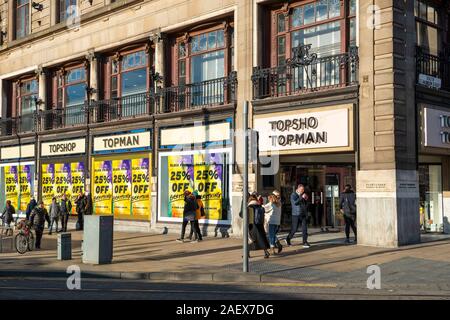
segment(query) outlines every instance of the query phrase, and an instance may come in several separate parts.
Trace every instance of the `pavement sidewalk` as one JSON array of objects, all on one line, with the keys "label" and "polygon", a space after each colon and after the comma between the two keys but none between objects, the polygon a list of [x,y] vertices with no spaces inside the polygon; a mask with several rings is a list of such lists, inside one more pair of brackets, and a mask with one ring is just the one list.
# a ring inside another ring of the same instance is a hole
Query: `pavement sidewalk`
[{"label": "pavement sidewalk", "polygon": [[285,247],[280,255],[264,259],[262,251],[251,252],[250,273],[246,274],[242,273],[242,240],[233,238],[205,237],[204,241],[197,243],[176,243],[177,235],[165,234],[134,233],[114,232],[114,256],[112,265],[91,265],[82,263],[81,254],[82,232],[72,232],[72,261],[58,261],[56,257],[57,235],[44,235],[42,250],[30,252],[23,255],[14,252],[0,253],[0,277],[67,277],[66,271],[68,266],[75,265],[81,266],[82,277],[168,281],[227,282],[261,282],[315,287],[367,288],[367,267],[371,265],[380,265],[383,288],[407,289],[411,288],[435,291],[450,291],[450,237],[442,235],[423,235],[421,244],[403,247],[399,249],[386,249],[344,244],[344,235],[338,232],[322,233],[316,230],[311,230],[310,241],[312,248],[306,249],[301,247],[299,238],[293,240],[293,247]]}]

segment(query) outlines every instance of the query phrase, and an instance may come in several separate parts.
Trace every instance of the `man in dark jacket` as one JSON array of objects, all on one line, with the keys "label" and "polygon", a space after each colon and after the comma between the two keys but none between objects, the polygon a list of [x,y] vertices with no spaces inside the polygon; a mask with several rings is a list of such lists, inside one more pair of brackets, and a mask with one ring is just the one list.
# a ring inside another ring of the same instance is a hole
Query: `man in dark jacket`
[{"label": "man in dark jacket", "polygon": [[352,189],[351,185],[346,185],[344,191],[340,197],[340,209],[344,216],[346,238],[345,242],[350,244],[349,234],[350,236],[350,227],[353,231],[355,236],[355,243],[357,243],[357,230],[355,225],[356,217],[356,194]]},{"label": "man in dark jacket", "polygon": [[31,215],[30,216],[30,220],[35,230],[36,238],[36,243],[35,247],[40,250],[41,245],[41,241],[44,229],[46,218],[47,216],[48,218],[48,213],[46,209],[43,201],[40,201],[39,206],[35,207],[32,211]]},{"label": "man in dark jacket", "polygon": [[27,206],[26,211],[26,220],[29,220],[32,210],[37,206],[37,203],[33,196]]},{"label": "man in dark jacket", "polygon": [[6,231],[4,232],[8,232],[10,225],[14,220],[15,209],[10,200],[6,200],[6,205],[1,216],[2,222],[3,220],[3,224],[6,228]]},{"label": "man in dark jacket", "polygon": [[85,210],[84,214],[87,215],[92,215],[92,198],[90,193],[88,192],[86,192],[85,195]]},{"label": "man in dark jacket", "polygon": [[294,236],[297,231],[300,224],[302,225],[302,229],[303,247],[309,249],[310,245],[307,240],[308,238],[307,228],[308,206],[308,197],[302,184],[299,184],[295,192],[292,193],[290,198],[292,209],[292,219],[291,230],[285,241],[288,246],[291,246],[291,240]]},{"label": "man in dark jacket", "polygon": [[84,216],[86,208],[86,196],[81,192],[80,192],[75,202],[76,204],[76,211],[78,216],[77,220],[76,229],[79,230],[83,230],[84,228]]},{"label": "man in dark jacket", "polygon": [[63,194],[60,202],[61,216],[62,229],[60,230],[63,232],[67,232],[67,227],[69,216],[71,212],[72,208],[72,204],[70,200],[66,195],[67,194]]},{"label": "man in dark jacket", "polygon": [[184,193],[184,201],[183,220],[181,233],[181,237],[175,241],[180,242],[184,242],[184,238],[187,224],[190,223],[191,227],[195,232],[196,230],[195,225],[195,221],[196,211],[198,208],[196,197],[188,190],[187,189]]}]

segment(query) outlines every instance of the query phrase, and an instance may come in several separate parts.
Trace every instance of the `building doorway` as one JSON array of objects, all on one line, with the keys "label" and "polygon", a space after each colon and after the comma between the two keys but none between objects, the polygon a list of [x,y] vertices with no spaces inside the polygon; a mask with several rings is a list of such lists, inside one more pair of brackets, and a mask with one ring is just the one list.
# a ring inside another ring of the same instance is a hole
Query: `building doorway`
[{"label": "building doorway", "polygon": [[309,226],[326,229],[333,228],[341,228],[345,223],[335,214],[339,212],[339,197],[346,184],[355,185],[355,168],[353,164],[341,165],[323,165],[319,164],[309,165],[302,165],[282,164],[280,170],[280,188],[283,205],[282,228],[287,230],[290,226],[291,210],[290,196],[298,184],[303,184],[310,200],[309,210]]},{"label": "building doorway", "polygon": [[419,167],[419,183],[420,205],[420,218],[421,230],[425,232],[443,232],[443,205],[442,182],[442,165],[421,164]]}]

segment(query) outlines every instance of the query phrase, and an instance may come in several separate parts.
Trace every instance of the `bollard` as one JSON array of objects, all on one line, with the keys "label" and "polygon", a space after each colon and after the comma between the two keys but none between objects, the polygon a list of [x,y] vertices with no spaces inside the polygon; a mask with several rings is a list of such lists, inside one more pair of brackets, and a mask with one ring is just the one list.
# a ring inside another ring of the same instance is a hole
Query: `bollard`
[{"label": "bollard", "polygon": [[108,264],[112,262],[113,256],[113,235],[114,217],[110,215],[98,216],[100,215],[86,215],[84,218],[83,245],[83,254],[82,259],[83,263],[92,264]]},{"label": "bollard", "polygon": [[71,237],[71,233],[59,233],[57,241],[58,241],[57,246],[57,259],[60,260],[71,260],[72,258]]}]

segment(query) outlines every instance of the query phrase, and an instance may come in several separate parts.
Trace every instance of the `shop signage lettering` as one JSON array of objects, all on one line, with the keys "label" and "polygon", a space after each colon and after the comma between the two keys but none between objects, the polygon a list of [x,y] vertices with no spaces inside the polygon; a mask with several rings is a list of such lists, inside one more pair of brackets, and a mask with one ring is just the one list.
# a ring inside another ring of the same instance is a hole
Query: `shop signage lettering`
[{"label": "shop signage lettering", "polygon": [[139,136],[130,136],[126,137],[114,138],[109,138],[103,139],[104,144],[104,148],[117,148],[115,147],[127,148],[137,146],[139,146]]},{"label": "shop signage lettering", "polygon": [[255,130],[259,132],[259,151],[264,152],[278,150],[294,150],[318,148],[350,147],[349,134],[349,107],[341,107],[331,110],[314,111],[314,109],[306,110],[299,116],[281,114],[270,117],[255,118]]},{"label": "shop signage lettering", "polygon": [[55,156],[59,155],[78,154],[85,153],[85,147],[86,141],[83,137],[82,139],[71,140],[65,141],[50,142],[46,142],[41,144],[41,156]]},{"label": "shop signage lettering", "polygon": [[124,134],[119,135],[94,137],[94,143],[93,152],[110,152],[114,151],[119,152],[127,152],[131,149],[141,148],[150,149],[151,145],[151,136],[150,131],[144,131],[144,132]]},{"label": "shop signage lettering", "polygon": [[450,148],[450,112],[445,112],[438,109],[430,108],[424,108],[423,114],[424,120],[424,145],[428,147],[446,148]]}]

